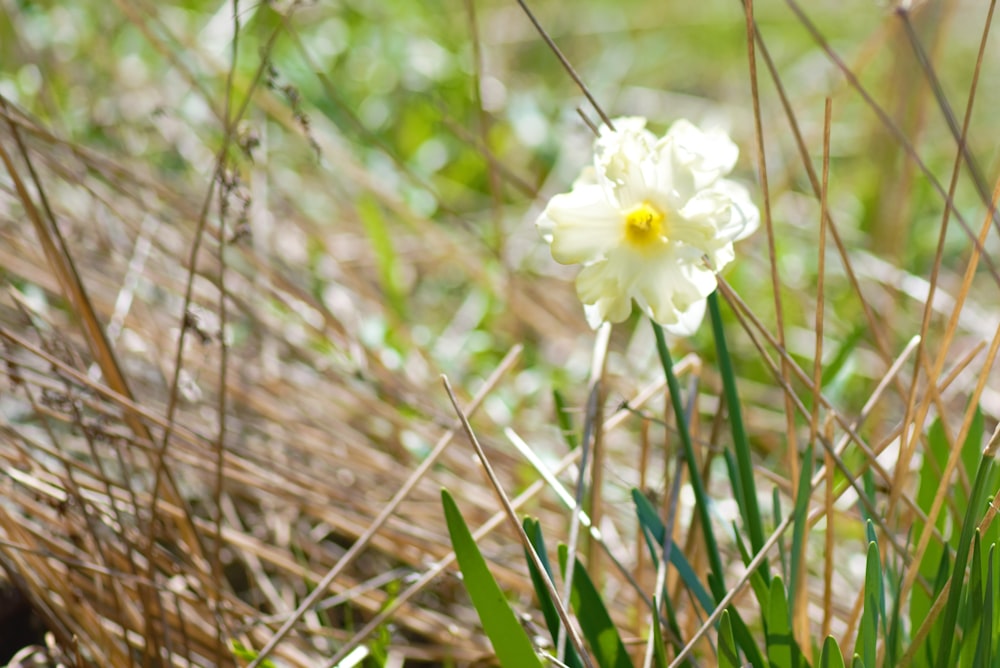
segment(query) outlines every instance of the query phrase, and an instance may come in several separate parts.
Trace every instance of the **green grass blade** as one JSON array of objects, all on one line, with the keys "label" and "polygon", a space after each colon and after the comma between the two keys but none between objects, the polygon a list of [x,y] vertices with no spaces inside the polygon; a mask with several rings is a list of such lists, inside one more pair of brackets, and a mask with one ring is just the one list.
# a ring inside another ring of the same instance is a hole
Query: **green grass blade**
[{"label": "green grass blade", "polygon": [[[759,608],[764,611],[768,610],[770,606],[770,591],[769,586],[759,571],[750,573],[750,583],[758,602]],[[752,558],[746,545],[743,536],[734,530],[734,536],[737,548],[745,565],[747,565],[751,562]]]},{"label": "green grass blade", "polygon": [[818,666],[821,668],[845,668],[844,660],[838,644],[832,636],[828,636],[824,642]]},{"label": "green grass blade", "polygon": [[[992,631],[990,638],[992,657],[990,664],[991,668],[1000,668],[1000,647],[998,647],[998,639],[1000,639],[1000,614],[997,613],[996,607],[1000,602],[1000,549],[997,549],[997,543],[991,546],[991,568],[994,575],[992,585],[989,589],[994,611],[992,618]],[[994,520],[994,524],[998,523]]]},{"label": "green grass blade", "polygon": [[733,633],[732,626],[728,610],[724,610],[720,618],[718,645],[718,664],[719,668],[741,668],[742,665],[739,659],[739,655]]},{"label": "green grass blade", "polygon": [[884,665],[895,666],[903,650],[903,640],[904,626],[902,622],[902,581],[903,577],[898,568],[888,567],[886,577],[889,583],[889,587],[893,593],[893,604],[891,610],[886,612],[887,616],[891,615],[886,633],[885,652],[885,660]]},{"label": "green grass blade", "polygon": [[977,530],[974,538],[972,554],[972,561],[969,573],[969,580],[961,622],[962,636],[959,642],[959,666],[971,666],[979,645],[979,634],[981,629],[983,606],[985,593],[984,588],[982,551],[980,534]]},{"label": "green grass blade", "polygon": [[662,598],[663,605],[662,606],[665,612],[666,618],[666,622],[672,633],[671,641],[674,645],[675,652],[679,652],[683,647],[683,643],[679,640],[683,637],[673,604],[669,597],[666,596]]},{"label": "green grass blade", "polygon": [[[659,614],[653,616],[652,630],[653,642],[653,658],[655,668],[667,668],[668,664],[659,620]],[[653,596],[654,610],[659,612],[660,606],[659,596]]]},{"label": "green grass blade", "polygon": [[[783,517],[781,505],[781,495],[778,487],[772,488],[772,514],[773,526],[777,527],[782,524]],[[787,550],[785,545],[785,541],[779,541],[778,544],[780,567],[779,573],[784,578],[789,577],[789,566]]]},{"label": "green grass blade", "polygon": [[[765,541],[762,517],[758,506],[751,451],[743,421],[740,401],[736,384],[736,377],[728,349],[717,293],[713,293],[707,298],[717,353],[720,373],[723,383],[724,394],[729,415],[738,472],[742,490],[743,504],[740,510],[749,534],[752,548],[755,553],[761,550]],[[769,569],[765,565],[760,569],[767,580]]]},{"label": "green grass blade", "polygon": [[882,574],[880,558],[877,543],[873,541],[868,546],[864,593],[864,605],[855,648],[855,657],[860,656],[866,666],[876,666],[878,630],[880,615],[883,608],[881,599],[882,593]]},{"label": "green grass blade", "polygon": [[554,389],[553,394],[557,423],[563,438],[570,450],[575,450],[579,444],[575,428],[572,421],[572,415],[564,396],[559,390]]},{"label": "green grass blade", "polygon": [[738,508],[745,506],[744,495],[736,461],[732,450],[727,448],[722,452],[726,466],[727,476],[730,482],[733,498],[736,502]]},{"label": "green grass blade", "polygon": [[793,637],[789,612],[789,608],[784,585],[780,576],[774,576],[771,581],[769,600],[769,606],[766,612],[766,629],[767,659],[771,668],[798,668],[801,664],[802,657]]},{"label": "green grass blade", "polygon": [[[983,544],[991,548],[995,545],[1000,545],[1000,521],[993,520],[990,525],[982,534]],[[995,502],[995,497],[991,496],[987,499],[987,503],[991,505]],[[992,483],[986,488],[992,490],[997,490],[996,483]],[[1000,468],[994,467],[996,473],[1000,473]]]},{"label": "green grass blade", "polygon": [[[644,531],[655,567],[658,565],[660,550],[664,540],[665,527],[655,510],[645,496],[637,489],[633,488],[632,495],[636,509],[637,517]],[[681,551],[676,544],[672,544],[669,558],[670,564],[676,568],[680,577],[687,589],[691,592],[707,614],[711,614],[715,608],[715,601],[706,589]]]},{"label": "green grass blade", "polygon": [[[859,498],[857,505],[862,518],[865,522],[865,529],[867,542],[877,542],[877,537],[874,527],[874,519],[871,513],[870,506]],[[875,499],[877,492],[874,479],[874,475],[870,467],[866,467],[861,474],[862,489],[865,498],[870,500]]]},{"label": "green grass blade", "polygon": [[838,388],[843,386],[846,379],[852,375],[847,364],[851,359],[859,344],[868,333],[867,328],[858,325],[844,340],[837,349],[831,361],[823,366],[822,373],[822,386],[831,390],[831,396],[837,396]]},{"label": "green grass blade", "polygon": [[[233,656],[247,663],[251,662],[258,658],[259,653],[245,646],[238,639],[229,639],[229,645]],[[276,664],[268,658],[264,658],[258,665],[262,668],[277,668]]]},{"label": "green grass blade", "polygon": [[993,633],[994,624],[993,620],[994,612],[994,560],[996,544],[990,546],[987,558],[985,592],[982,608],[981,622],[978,641],[975,656],[972,664],[974,668],[989,668],[993,662],[994,646],[997,640]]},{"label": "green grass blade", "polygon": [[[638,517],[644,531],[654,563],[658,563],[659,546],[663,543],[665,528],[649,501],[637,489],[633,489],[632,494]],[[682,580],[708,614],[715,609],[714,599],[710,596],[678,547],[674,543],[670,552],[670,563],[676,568]],[[755,668],[761,668],[766,666],[763,655],[757,646],[751,633],[737,612],[733,609],[731,619],[731,626],[740,646],[750,662]],[[754,573],[750,578],[756,578],[758,582],[762,582],[759,573]]]},{"label": "green grass blade", "polygon": [[936,664],[938,668],[949,668],[952,664],[952,648],[955,637],[949,630],[955,629],[961,602],[966,588],[963,585],[966,566],[973,537],[978,525],[978,520],[985,506],[986,486],[992,475],[993,457],[984,454],[980,458],[979,468],[970,495],[970,501],[967,507],[952,572],[950,588],[942,622],[941,646],[937,655]]},{"label": "green grass blade", "polygon": [[811,483],[813,467],[813,447],[811,443],[806,449],[800,469],[800,473],[793,512],[793,527],[790,559],[789,602],[794,613],[796,602],[796,594],[804,575],[803,571],[805,538],[808,530],[808,516],[809,502],[812,490]]},{"label": "green grass blade", "polygon": [[[561,621],[555,605],[541,574],[536,567],[534,562],[525,551],[525,555],[531,578],[543,617],[552,639],[553,647],[557,646]],[[553,576],[539,522],[534,519],[526,517],[523,521],[523,527],[549,578],[553,580]],[[582,663],[573,646],[568,642],[568,638],[563,638],[563,649],[564,663],[570,668],[582,668]]]},{"label": "green grass blade", "polygon": [[[973,479],[980,457],[985,434],[985,419],[981,410],[978,406],[974,413],[965,439],[962,445],[961,456],[961,462],[968,478]],[[962,501],[965,501],[963,489]],[[988,490],[996,488],[988,486]]]},{"label": "green grass blade", "polygon": [[392,244],[392,236],[379,204],[375,198],[366,195],[359,198],[356,204],[359,217],[370,240],[378,268],[381,285],[388,303],[399,318],[406,319],[406,299],[398,273],[398,258]]},{"label": "green grass blade", "polygon": [[464,585],[478,614],[484,630],[492,644],[498,660],[503,668],[543,668],[527,633],[518,620],[492,575],[454,500],[448,491],[443,489],[441,493],[447,526],[463,578]]},{"label": "green grass blade", "polygon": [[[943,633],[943,620],[939,616],[932,626],[923,650],[924,656],[924,665],[930,666],[934,665],[934,657],[941,646],[941,637]],[[945,546],[940,558],[934,582],[934,589],[931,601],[937,600],[941,595],[951,575],[951,561],[950,552]],[[923,618],[914,620],[919,624],[914,628],[918,628]]]},{"label": "green grass blade", "polygon": [[[866,537],[868,543],[877,542],[877,535],[874,528],[874,521],[869,517],[866,521],[865,525]],[[872,478],[870,490],[866,483],[865,492],[870,498],[874,498],[873,494],[874,492],[874,482]]]},{"label": "green grass blade", "polygon": [[[626,648],[611,618],[600,594],[587,573],[583,564],[577,559],[574,565],[571,592],[571,604],[577,615],[581,629],[600,668],[633,668]],[[568,549],[564,544],[558,547],[561,570],[565,574]]]}]

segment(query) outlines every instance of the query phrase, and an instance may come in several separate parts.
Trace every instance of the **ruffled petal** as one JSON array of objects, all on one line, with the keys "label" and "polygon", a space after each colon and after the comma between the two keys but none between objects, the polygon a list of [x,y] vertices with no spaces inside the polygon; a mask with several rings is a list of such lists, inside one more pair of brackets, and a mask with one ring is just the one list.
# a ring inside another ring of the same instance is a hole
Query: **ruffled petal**
[{"label": "ruffled petal", "polygon": [[688,311],[702,309],[705,298],[714,291],[717,285],[715,274],[698,259],[691,257],[689,251],[673,252],[671,258],[664,258],[647,269],[633,288],[633,296],[640,307],[654,320],[664,326],[689,326],[700,322],[700,317],[689,316]]},{"label": "ruffled petal", "polygon": [[665,331],[676,336],[687,337],[692,335],[696,332],[704,318],[707,303],[705,299],[692,305],[689,309],[679,312],[677,322],[673,324],[662,324]]},{"label": "ruffled petal", "polygon": [[656,137],[645,128],[645,119],[632,117],[613,119],[615,130],[611,132],[606,125],[601,127],[599,138],[595,141],[594,168],[598,180],[608,188],[609,198],[618,204],[620,208],[627,209],[647,199],[651,187],[655,187],[656,170],[654,149],[657,141]]},{"label": "ruffled petal", "polygon": [[717,129],[703,131],[686,120],[679,120],[672,125],[657,147],[662,159],[670,162],[674,172],[674,178],[681,184],[690,186],[692,192],[708,187],[717,180],[731,171],[735,165],[739,154],[738,148],[725,133]]},{"label": "ruffled petal", "polygon": [[726,266],[735,259],[735,251],[732,243],[727,243],[706,254],[709,262],[713,270],[717,272],[722,270]]},{"label": "ruffled petal", "polygon": [[583,185],[570,192],[554,196],[536,223],[543,236],[550,244],[553,258],[563,264],[587,263],[600,259],[622,240],[622,213],[608,201],[604,189],[598,185]]},{"label": "ruffled petal", "polygon": [[[704,131],[687,122],[679,120],[660,141],[645,129],[644,118],[622,118],[614,120],[615,130],[604,127],[595,143],[593,167],[585,169],[569,193],[554,197],[538,220],[537,226],[550,245],[554,259],[564,264],[583,264],[576,282],[577,293],[584,306],[588,322],[596,328],[603,322],[619,322],[628,318],[634,301],[642,311],[675,335],[691,335],[701,323],[706,309],[706,299],[717,287],[717,272],[734,258],[733,241],[749,236],[759,225],[760,214],[745,187],[723,178],[736,165],[738,147],[721,131]],[[652,237],[638,232],[643,223],[637,212],[655,213],[656,230]]]},{"label": "ruffled petal", "polygon": [[595,328],[602,322],[622,322],[631,314],[631,296],[621,283],[621,276],[617,275],[613,265],[606,260],[583,268],[577,278],[576,283],[578,297],[585,306],[588,323]]},{"label": "ruffled petal", "polygon": [[595,166],[601,177],[614,181],[618,180],[622,171],[626,171],[647,159],[654,151],[657,141],[655,135],[645,129],[645,119],[640,117],[623,117],[612,120],[616,129],[612,130],[603,124],[594,145]]},{"label": "ruffled petal", "polygon": [[725,243],[729,240],[720,241],[719,228],[731,219],[731,199],[724,193],[713,190],[704,190],[697,193],[679,209],[669,223],[669,234],[672,240],[677,240],[700,249],[704,253],[712,252],[720,243]]},{"label": "ruffled petal", "polygon": [[721,179],[714,185],[712,190],[729,198],[731,203],[729,220],[719,227],[719,236],[734,241],[741,240],[749,236],[758,229],[760,222],[760,214],[759,210],[752,200],[746,187],[739,183],[728,179]]}]

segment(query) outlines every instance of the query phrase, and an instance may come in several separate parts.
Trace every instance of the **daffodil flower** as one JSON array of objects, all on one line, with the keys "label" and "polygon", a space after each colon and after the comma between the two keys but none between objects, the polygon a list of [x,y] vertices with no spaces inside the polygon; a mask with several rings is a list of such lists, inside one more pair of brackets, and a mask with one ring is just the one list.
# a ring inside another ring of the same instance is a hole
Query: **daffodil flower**
[{"label": "daffodil flower", "polygon": [[594,165],[586,169],[569,192],[553,197],[536,223],[558,263],[583,265],[576,282],[578,296],[584,304],[588,322],[595,328],[605,321],[621,322],[630,315],[633,299],[642,311],[674,335],[691,335],[704,317],[706,299],[717,287],[716,273],[734,259],[733,242],[751,234],[759,226],[759,212],[745,187],[724,177],[734,168],[739,150],[726,134],[717,130],[703,131],[685,120],[677,121],[661,139],[645,129],[645,119],[632,117],[613,120],[614,128],[602,127],[594,146]]}]

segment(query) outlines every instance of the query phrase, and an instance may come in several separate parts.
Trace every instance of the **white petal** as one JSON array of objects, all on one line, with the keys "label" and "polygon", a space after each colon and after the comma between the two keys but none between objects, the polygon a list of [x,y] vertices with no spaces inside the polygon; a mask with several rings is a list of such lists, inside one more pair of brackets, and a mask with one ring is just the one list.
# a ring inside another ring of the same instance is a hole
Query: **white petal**
[{"label": "white petal", "polygon": [[720,228],[720,235],[733,241],[742,240],[757,230],[760,224],[760,213],[757,207],[753,202],[746,187],[739,183],[726,179],[721,179],[714,185],[713,190],[723,193],[729,198],[732,204],[730,214],[730,220]]},{"label": "white petal", "polygon": [[626,319],[631,311],[631,297],[626,286],[622,284],[620,276],[612,264],[606,260],[583,268],[577,277],[576,284],[578,296],[587,307],[585,311],[589,322],[593,328],[603,322],[620,322]]},{"label": "white petal", "polygon": [[598,180],[604,182],[610,189],[609,195],[623,208],[628,208],[642,201],[656,176],[654,148],[657,140],[653,134],[644,129],[645,119],[633,117],[614,119],[615,131],[610,130],[606,125],[602,127],[594,148],[594,166]]},{"label": "white petal", "polygon": [[581,172],[581,173],[573,183],[572,188],[573,189],[588,185],[598,185],[598,178],[596,172],[592,166],[586,166]]},{"label": "white petal", "polygon": [[725,133],[719,130],[704,132],[686,120],[678,120],[658,144],[661,159],[671,162],[674,173],[673,177],[679,185],[687,185],[689,180],[694,192],[707,187],[732,170],[738,157],[738,148]]},{"label": "white petal", "polygon": [[726,266],[735,259],[735,251],[732,243],[728,243],[708,253],[709,263],[713,270],[717,272],[722,270]]},{"label": "white petal", "polygon": [[599,300],[594,304],[584,304],[584,310],[587,321],[591,328],[596,330],[602,324],[606,322],[615,323],[622,322],[628,318],[631,313],[632,305],[630,299],[608,298]]},{"label": "white petal", "polygon": [[651,160],[652,173],[649,179],[650,190],[656,193],[659,204],[666,210],[671,210],[679,208],[695,194],[694,185],[694,180],[688,170],[684,169],[675,170],[674,162],[667,156],[658,155],[655,160]]},{"label": "white petal", "polygon": [[604,189],[598,185],[583,185],[570,192],[553,197],[536,224],[546,240],[551,244],[551,251],[554,259],[563,264],[585,263],[600,259],[612,248],[620,242],[622,234],[622,213],[608,201]]},{"label": "white petal", "polygon": [[601,126],[598,137],[595,141],[594,149],[596,161],[600,164],[605,164],[616,157],[626,158],[632,162],[639,162],[652,153],[657,142],[657,138],[652,133],[645,129],[646,119],[639,117],[621,117],[613,119],[614,131],[606,125]]},{"label": "white petal", "polygon": [[[554,197],[536,222],[558,262],[584,264],[575,283],[589,323],[596,328],[603,322],[619,322],[629,317],[633,302],[674,335],[690,335],[703,321],[707,296],[717,288],[716,271],[734,259],[733,241],[747,236],[759,226],[760,215],[745,187],[723,178],[735,165],[739,150],[723,131],[703,131],[686,121],[678,121],[660,141],[646,129],[644,118],[615,118],[614,129],[602,127],[595,143],[593,167],[584,170],[571,192]],[[625,237],[625,212],[639,204],[657,208],[666,217],[662,243],[632,245]]]},{"label": "white petal", "polygon": [[703,253],[711,252],[721,243],[727,243],[728,239],[720,240],[719,229],[731,219],[731,199],[724,193],[712,189],[700,191],[680,208],[670,222],[668,234],[672,238],[696,247]]},{"label": "white petal", "polygon": [[693,305],[687,310],[679,313],[678,321],[674,324],[667,325],[663,325],[664,330],[676,336],[680,336],[685,337],[693,335],[699,327],[704,317],[706,308],[706,300],[702,300]]},{"label": "white petal", "polygon": [[635,285],[634,296],[637,302],[654,320],[663,325],[674,325],[684,320],[683,315],[700,304],[716,287],[717,281],[713,272],[704,266],[700,259],[696,263],[684,258],[684,253],[673,253],[667,258],[647,268],[640,282]]}]

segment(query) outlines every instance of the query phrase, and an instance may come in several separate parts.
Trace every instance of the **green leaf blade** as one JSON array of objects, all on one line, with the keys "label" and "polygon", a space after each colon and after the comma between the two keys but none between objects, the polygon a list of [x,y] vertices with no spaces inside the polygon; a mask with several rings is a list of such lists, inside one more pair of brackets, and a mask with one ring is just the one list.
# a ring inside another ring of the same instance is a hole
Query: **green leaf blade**
[{"label": "green leaf blade", "polygon": [[453,498],[448,491],[443,489],[441,495],[449,533],[463,576],[463,581],[481,621],[484,630],[492,644],[498,660],[503,668],[542,668],[542,664],[527,632],[521,625],[489,570],[487,565]]},{"label": "green leaf blade", "polygon": [[718,662],[719,668],[740,668],[741,664],[739,660],[739,655],[728,610],[724,610],[720,618],[718,649]]},{"label": "green leaf blade", "polygon": [[[628,652],[614,624],[599,592],[580,561],[576,560],[574,564],[571,593],[571,604],[576,613],[582,631],[595,657],[600,668],[633,668]],[[560,566],[565,574],[568,551],[565,545],[559,545]]]},{"label": "green leaf blade", "polygon": [[836,641],[832,636],[828,636],[824,642],[819,663],[819,668],[845,668],[845,663],[839,646]]},{"label": "green leaf blade", "polygon": [[793,638],[789,612],[789,608],[784,585],[780,576],[774,576],[771,581],[767,613],[766,636],[768,661],[771,668],[799,668],[801,659],[799,650]]}]

